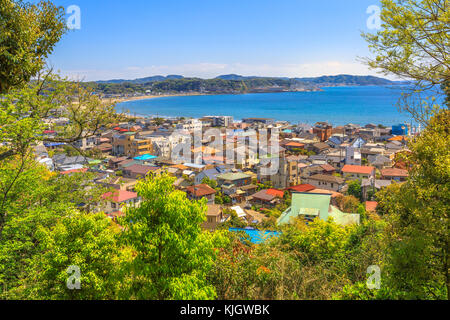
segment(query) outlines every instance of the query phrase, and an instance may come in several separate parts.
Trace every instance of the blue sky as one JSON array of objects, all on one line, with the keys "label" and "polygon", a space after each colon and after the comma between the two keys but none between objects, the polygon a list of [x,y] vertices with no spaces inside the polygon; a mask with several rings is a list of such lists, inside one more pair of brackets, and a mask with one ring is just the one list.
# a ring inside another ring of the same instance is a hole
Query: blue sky
[{"label": "blue sky", "polygon": [[49,61],[62,74],[86,80],[94,80],[118,78],[130,79],[159,74],[177,74],[207,78],[222,74],[235,73],[244,75],[297,77],[342,74],[377,74],[359,62],[356,58],[369,55],[366,42],[360,36],[361,31],[369,32],[366,22],[370,15],[366,11],[370,5],[379,5],[378,1],[368,0],[181,0],[53,0],[55,4],[65,6],[78,5],[81,11],[81,29],[70,31],[57,46]]}]

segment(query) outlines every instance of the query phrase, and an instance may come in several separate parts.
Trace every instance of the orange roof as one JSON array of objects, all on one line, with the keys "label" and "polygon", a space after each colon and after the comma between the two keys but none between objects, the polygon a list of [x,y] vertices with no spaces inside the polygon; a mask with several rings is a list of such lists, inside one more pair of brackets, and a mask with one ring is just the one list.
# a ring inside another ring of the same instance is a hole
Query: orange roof
[{"label": "orange roof", "polygon": [[347,173],[369,174],[373,174],[372,173],[375,169],[375,168],[371,166],[367,166],[349,165],[345,165],[342,170],[342,172]]},{"label": "orange roof", "polygon": [[371,212],[375,212],[378,205],[378,202],[374,201],[366,201],[365,204],[366,211]]},{"label": "orange roof", "polygon": [[74,169],[60,172],[60,174],[67,175],[65,174],[78,173],[83,173],[87,172],[88,168],[83,168],[79,169]]},{"label": "orange roof", "polygon": [[306,145],[296,142],[290,142],[288,143],[284,146],[292,147],[296,147],[301,148],[305,146]]},{"label": "orange roof", "polygon": [[201,197],[207,195],[215,194],[217,192],[212,188],[210,187],[206,184],[198,184],[200,185],[191,186],[187,187],[186,190],[189,193],[193,194],[194,196]]},{"label": "orange roof", "polygon": [[284,192],[276,189],[267,189],[266,192],[267,194],[281,198],[283,198],[284,194]]},{"label": "orange roof", "polygon": [[406,140],[408,139],[404,136],[394,136],[394,137],[387,139],[390,141],[401,141]]},{"label": "orange roof", "polygon": [[179,165],[173,165],[169,167],[176,168],[182,170],[187,170],[188,168],[188,167],[181,164],[177,164]]},{"label": "orange roof", "polygon": [[138,194],[134,192],[123,190],[116,190],[112,192],[108,192],[102,195],[102,199],[107,200],[118,203],[133,199],[138,197]]}]

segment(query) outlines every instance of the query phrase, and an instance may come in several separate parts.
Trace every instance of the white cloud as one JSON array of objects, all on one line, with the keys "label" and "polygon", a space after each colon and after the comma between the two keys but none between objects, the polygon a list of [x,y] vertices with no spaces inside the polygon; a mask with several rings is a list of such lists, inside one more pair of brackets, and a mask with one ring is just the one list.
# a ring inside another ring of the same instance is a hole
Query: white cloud
[{"label": "white cloud", "polygon": [[326,75],[351,74],[354,75],[370,75],[381,76],[361,63],[355,62],[327,61],[322,62],[314,62],[294,64],[261,64],[257,65],[237,63],[230,64],[210,63],[209,62],[177,65],[165,65],[140,67],[132,66],[117,70],[97,70],[93,69],[79,70],[62,70],[63,75],[88,81],[97,80],[124,79],[132,79],[156,75],[162,75],[177,74],[189,77],[213,78],[219,75],[232,73],[247,76],[299,77],[312,77]]}]

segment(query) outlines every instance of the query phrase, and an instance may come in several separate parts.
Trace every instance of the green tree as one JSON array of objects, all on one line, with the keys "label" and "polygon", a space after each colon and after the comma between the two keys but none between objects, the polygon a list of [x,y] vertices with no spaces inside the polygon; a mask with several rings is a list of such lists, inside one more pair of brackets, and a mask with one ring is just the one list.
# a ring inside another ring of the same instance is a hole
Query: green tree
[{"label": "green tree", "polygon": [[211,187],[211,188],[216,189],[218,184],[216,180],[208,179],[210,178],[206,177],[202,180],[202,184],[206,184]]},{"label": "green tree", "polygon": [[346,196],[341,196],[343,195],[336,197],[336,203],[339,209],[347,213],[353,213],[357,212],[360,202],[357,198],[352,195]]},{"label": "green tree", "polygon": [[[73,211],[58,221],[54,227],[40,227],[37,231],[37,239],[39,243],[39,254],[33,256],[30,273],[24,281],[23,289],[24,299],[39,299],[78,300],[115,299],[122,279],[118,278],[120,265],[125,256],[125,251],[118,246],[116,236],[118,230],[114,229],[112,223],[103,213],[97,214],[85,214]],[[78,266],[80,273],[80,289],[70,289],[67,285],[71,280],[67,271],[70,266]]]},{"label": "green tree", "polygon": [[386,235],[387,243],[387,255],[386,270],[388,275],[387,280],[391,288],[395,289],[400,297],[412,299],[431,299],[450,298],[450,276],[449,272],[450,262],[449,254],[450,242],[449,236],[450,180],[450,149],[449,145],[450,111],[442,110],[432,117],[427,128],[415,143],[410,144],[411,153],[409,159],[413,164],[408,181],[401,185],[397,185],[389,190],[390,194],[388,200],[384,199],[388,192],[379,194],[383,211],[387,214],[390,227]]},{"label": "green tree", "polygon": [[[416,85],[413,91],[405,94],[400,106],[411,113],[415,120],[425,125],[426,129],[418,139],[409,146],[411,153],[407,162],[410,166],[410,177],[406,183],[388,188],[376,195],[381,205],[378,210],[387,215],[389,226],[386,233],[387,249],[385,285],[394,291],[397,297],[415,299],[429,299],[450,298],[449,253],[449,221],[448,217],[449,171],[449,97],[450,61],[448,57],[450,27],[449,4],[448,0],[382,0],[383,9],[381,13],[382,30],[376,33],[364,35],[376,58],[367,60],[370,66],[388,74],[415,81]],[[433,97],[422,99],[421,94],[427,89],[439,87],[447,97],[444,106],[439,105]]]},{"label": "green tree", "polygon": [[361,181],[359,180],[354,180],[349,183],[348,182],[348,187],[347,194],[353,196],[359,200],[360,202],[362,199],[362,192]]},{"label": "green tree", "polygon": [[[39,228],[46,228],[51,229],[61,217],[67,216],[67,212],[72,212],[77,208],[83,208],[86,212],[90,212],[98,200],[98,196],[106,190],[91,182],[92,174],[76,174],[69,176],[61,175],[50,172],[44,167],[38,164],[31,159],[26,159],[21,175],[17,175],[17,166],[22,166],[19,161],[15,161],[14,157],[11,159],[0,161],[0,193],[5,194],[4,188],[9,188],[8,196],[2,202],[3,210],[6,214],[2,218],[2,227],[0,231],[0,286],[2,290],[0,297],[11,298],[14,291],[19,288],[23,279],[27,276],[30,269],[30,263],[34,256],[41,254],[40,240],[37,236]],[[16,183],[10,184],[14,178]]]},{"label": "green tree", "polygon": [[10,88],[27,84],[30,79],[38,74],[44,66],[45,60],[51,52],[66,30],[64,19],[64,8],[55,6],[49,1],[41,1],[36,4],[25,3],[21,1],[7,0],[0,0],[0,94],[8,92]]},{"label": "green tree", "polygon": [[375,58],[366,60],[369,66],[382,72],[387,75],[393,75],[408,80],[416,81],[416,87],[409,92],[404,92],[403,98],[400,102],[400,106],[411,113],[417,121],[427,125],[430,118],[440,107],[433,98],[421,98],[421,92],[434,86],[441,87],[448,93],[448,82],[450,78],[450,62],[448,49],[450,45],[450,5],[448,0],[382,0],[381,25],[382,29],[374,34],[369,33],[363,34]]},{"label": "green tree", "polygon": [[135,253],[134,260],[128,265],[133,278],[133,283],[130,289],[130,296],[140,299],[213,299],[216,295],[214,288],[206,283],[206,277],[214,261],[214,238],[210,233],[201,231],[200,224],[206,220],[206,200],[198,201],[190,201],[184,192],[176,191],[173,186],[174,179],[166,174],[153,178],[148,178],[139,182],[136,189],[143,201],[139,208],[132,207],[126,210],[126,217],[120,219],[119,223],[123,225],[125,229],[123,236],[125,243],[131,247]]}]

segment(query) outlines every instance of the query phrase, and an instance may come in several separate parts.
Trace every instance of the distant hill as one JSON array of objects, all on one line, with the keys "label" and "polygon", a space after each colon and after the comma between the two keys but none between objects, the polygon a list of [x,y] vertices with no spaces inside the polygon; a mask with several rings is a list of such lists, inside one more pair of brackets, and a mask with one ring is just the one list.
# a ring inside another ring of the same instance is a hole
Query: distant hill
[{"label": "distant hill", "polygon": [[166,76],[156,75],[157,76],[152,76],[148,77],[135,79],[133,80],[117,79],[101,81],[95,81],[98,83],[126,83],[124,82],[133,83],[141,83],[139,84],[154,82],[169,80],[178,79],[183,79],[184,77],[180,75],[170,75]]},{"label": "distant hill", "polygon": [[143,93],[162,94],[185,93],[222,94],[256,93],[261,92],[281,92],[304,91],[320,91],[322,87],[335,86],[357,86],[380,85],[395,85],[400,83],[377,77],[371,76],[340,75],[334,76],[311,77],[303,78],[271,77],[244,76],[235,74],[229,74],[227,75],[221,75],[213,79],[190,78],[186,78],[180,75],[173,75],[163,76],[159,75],[131,80],[118,79],[105,81],[87,82],[86,86],[90,87],[97,92],[105,94],[123,94],[127,95],[136,93],[145,94]]},{"label": "distant hill", "polygon": [[[298,78],[278,77],[243,76],[236,74],[229,74],[225,75],[221,75],[213,79],[218,79],[232,81],[242,81],[260,79],[275,79],[308,84],[318,86],[355,86],[378,85],[392,85],[397,84],[397,82],[382,78],[373,76],[342,75],[331,76],[311,77]],[[171,75],[165,76],[158,75],[147,77],[132,80],[118,79],[102,81],[95,81],[98,83],[127,83],[140,84],[170,80],[190,79],[179,75]],[[203,80],[209,80],[207,79],[200,79]],[[201,78],[194,78],[199,79]]]},{"label": "distant hill", "polygon": [[313,84],[320,86],[356,86],[379,85],[393,85],[397,83],[388,79],[372,76],[366,76],[344,75],[337,75],[335,76],[327,76],[304,78],[294,78],[294,80]]},{"label": "distant hill", "polygon": [[270,77],[252,76],[243,76],[235,74],[229,74],[227,75],[221,75],[215,78],[215,79],[232,80],[238,81],[254,79],[269,79],[267,78],[276,79],[289,80],[289,78],[287,77]]}]

